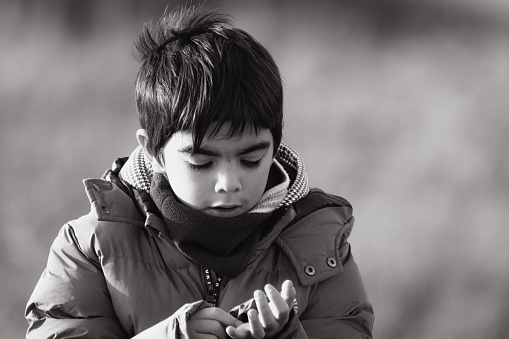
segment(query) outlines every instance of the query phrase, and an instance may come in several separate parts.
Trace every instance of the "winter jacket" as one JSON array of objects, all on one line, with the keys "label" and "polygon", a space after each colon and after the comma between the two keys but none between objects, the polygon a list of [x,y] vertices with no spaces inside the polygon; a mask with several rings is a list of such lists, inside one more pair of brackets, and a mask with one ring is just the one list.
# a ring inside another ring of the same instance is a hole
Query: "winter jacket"
[{"label": "winter jacket", "polygon": [[[51,248],[47,265],[27,305],[26,316],[29,323],[27,338],[179,338],[186,331],[186,318],[198,309],[211,306],[205,301],[209,295],[204,269],[184,256],[175,246],[161,219],[152,213],[147,213],[146,203],[137,190],[119,181],[118,168],[108,174],[107,179],[86,179],[84,183],[91,205],[91,213],[63,225]],[[372,308],[367,299],[360,273],[353,259],[347,239],[353,227],[352,207],[346,200],[312,188],[307,195],[291,205],[270,234],[257,244],[255,254],[247,268],[239,275],[221,281],[216,306],[228,311],[252,298],[254,291],[269,283],[280,289],[284,280],[291,279],[296,289],[295,311],[279,338],[371,338],[374,317]]]}]

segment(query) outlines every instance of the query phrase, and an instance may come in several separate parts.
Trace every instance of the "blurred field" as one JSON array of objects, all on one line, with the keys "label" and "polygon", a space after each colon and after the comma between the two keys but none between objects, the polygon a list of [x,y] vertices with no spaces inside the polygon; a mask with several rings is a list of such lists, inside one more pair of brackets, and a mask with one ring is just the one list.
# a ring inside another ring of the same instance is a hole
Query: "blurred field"
[{"label": "blurred field", "polygon": [[[509,251],[506,246],[509,240],[509,158],[506,151],[509,144],[509,3],[500,0],[396,1],[317,1],[310,5],[303,1],[265,1],[208,1],[226,8],[236,19],[236,25],[247,30],[271,50],[283,73],[286,91],[285,141],[295,147],[305,159],[311,184],[348,198],[354,206],[357,223],[350,240],[376,313],[375,338],[501,338],[509,331]],[[113,1],[5,1],[0,2],[0,148],[1,152],[0,235],[0,338],[20,338],[26,329],[24,306],[44,267],[50,245],[62,224],[87,212],[89,206],[80,181],[84,178],[100,176],[116,157],[128,155],[136,144],[134,133],[138,125],[133,104],[133,84],[137,66],[131,57],[131,44],[142,22],[164,10],[165,2]]]}]

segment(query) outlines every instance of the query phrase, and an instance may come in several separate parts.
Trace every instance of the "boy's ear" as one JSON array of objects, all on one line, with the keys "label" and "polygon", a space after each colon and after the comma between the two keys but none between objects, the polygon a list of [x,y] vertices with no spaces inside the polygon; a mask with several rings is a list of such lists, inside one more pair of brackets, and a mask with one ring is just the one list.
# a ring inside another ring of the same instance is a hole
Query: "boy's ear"
[{"label": "boy's ear", "polygon": [[136,133],[136,137],[141,147],[142,147],[146,157],[148,159],[152,166],[153,171],[156,172],[161,173],[165,173],[165,169],[163,164],[161,162],[156,155],[152,154],[149,151],[147,147],[148,139],[148,135],[145,129],[139,129]]}]

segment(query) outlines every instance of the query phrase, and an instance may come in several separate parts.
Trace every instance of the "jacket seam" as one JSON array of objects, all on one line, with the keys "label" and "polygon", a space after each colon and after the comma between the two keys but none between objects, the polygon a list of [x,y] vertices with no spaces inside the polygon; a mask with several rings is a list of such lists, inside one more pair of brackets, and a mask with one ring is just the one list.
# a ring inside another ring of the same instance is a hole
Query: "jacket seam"
[{"label": "jacket seam", "polygon": [[297,272],[293,269],[285,270],[276,270],[278,271],[272,270],[266,270],[262,268],[254,267],[247,267],[247,269],[249,269],[255,272],[273,273],[277,274],[282,273],[293,273]]},{"label": "jacket seam", "polygon": [[[124,218],[115,216],[107,216],[101,215],[97,217],[98,222],[99,221],[110,222],[114,223],[118,223],[126,225],[128,225],[136,227],[143,227],[145,226],[144,222],[140,220],[140,221],[128,218]],[[132,222],[134,221],[138,222],[136,223]]]},{"label": "jacket seam", "polygon": [[145,261],[134,257],[129,256],[117,255],[102,255],[101,258],[117,258],[129,260],[138,262],[146,265],[149,266],[160,268],[166,270],[172,270],[189,269],[193,266],[192,265],[188,265],[180,267],[170,268],[169,267],[165,265],[161,265],[148,262]]},{"label": "jacket seam", "polygon": [[79,242],[78,238],[75,233],[74,227],[72,226],[70,222],[66,224],[69,228],[69,233],[72,238],[73,245],[80,253],[85,259],[91,263],[96,267],[102,270],[102,268],[100,262],[100,256],[97,257],[98,261],[96,261],[89,257],[82,248]]}]

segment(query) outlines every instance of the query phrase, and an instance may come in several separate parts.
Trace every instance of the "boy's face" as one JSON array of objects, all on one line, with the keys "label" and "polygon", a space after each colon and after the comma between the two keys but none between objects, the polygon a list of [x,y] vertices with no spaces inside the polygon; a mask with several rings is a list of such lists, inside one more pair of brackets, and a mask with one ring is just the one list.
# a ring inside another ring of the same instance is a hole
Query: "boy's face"
[{"label": "boy's face", "polygon": [[253,129],[246,129],[242,135],[226,138],[231,126],[226,122],[221,128],[218,134],[211,138],[207,137],[214,126],[210,127],[197,153],[191,154],[193,143],[191,132],[181,131],[174,134],[163,148],[164,166],[159,166],[159,171],[165,173],[176,195],[183,204],[212,216],[223,217],[233,217],[247,212],[254,207],[261,198],[264,192],[273,160],[273,138],[269,129],[261,129],[257,135]]}]

